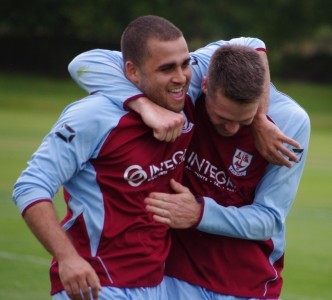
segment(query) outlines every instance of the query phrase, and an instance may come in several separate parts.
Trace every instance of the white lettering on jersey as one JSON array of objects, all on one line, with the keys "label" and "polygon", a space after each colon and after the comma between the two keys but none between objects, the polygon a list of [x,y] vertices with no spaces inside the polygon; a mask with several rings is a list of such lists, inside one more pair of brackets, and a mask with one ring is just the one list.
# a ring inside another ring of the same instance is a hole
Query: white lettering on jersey
[{"label": "white lettering on jersey", "polygon": [[234,192],[236,191],[236,186],[232,182],[230,178],[225,171],[219,169],[215,166],[209,161],[205,159],[200,159],[196,153],[192,152],[189,157],[187,161],[186,168],[195,174],[197,177],[206,182],[210,182],[216,186]]},{"label": "white lettering on jersey", "polygon": [[186,149],[185,151],[178,151],[174,153],[170,159],[164,161],[157,165],[152,165],[148,166],[146,171],[139,165],[134,165],[130,166],[125,170],[124,175],[124,179],[129,182],[127,183],[134,187],[140,186],[145,180],[149,181],[153,180],[158,177],[164,175],[168,173],[168,171],[173,170],[185,160]]}]

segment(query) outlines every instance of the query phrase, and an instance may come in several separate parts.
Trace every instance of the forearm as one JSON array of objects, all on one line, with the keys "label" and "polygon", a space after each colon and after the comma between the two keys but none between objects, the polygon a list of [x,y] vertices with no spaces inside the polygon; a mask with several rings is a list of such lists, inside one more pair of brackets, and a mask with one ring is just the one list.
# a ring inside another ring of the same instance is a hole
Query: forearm
[{"label": "forearm", "polygon": [[55,210],[53,205],[51,201],[44,201],[36,204],[27,209],[24,215],[25,220],[30,229],[46,250],[54,256],[54,258],[60,261],[72,255],[78,255],[73,245],[68,237],[61,227],[57,218]]},{"label": "forearm", "polygon": [[[101,288],[99,279],[96,273],[90,264],[81,257],[79,255],[68,237],[61,227],[58,221],[55,210],[51,201],[42,201],[28,208],[24,214],[24,218],[30,229],[41,243],[53,256],[57,260],[59,268],[59,276],[65,290],[71,299],[90,299],[90,291],[93,293],[93,299],[98,299],[98,293]],[[82,294],[85,296],[82,298]]]},{"label": "forearm", "polygon": [[276,234],[282,229],[283,223],[277,213],[271,209],[257,205],[249,205],[239,208],[230,206],[226,207],[217,204],[213,199],[205,197],[204,200],[204,210],[202,218],[197,227],[198,230],[212,234],[244,239],[255,240],[265,240]]},{"label": "forearm", "polygon": [[304,166],[305,156],[302,160],[291,169],[279,167],[272,164],[268,165],[266,173],[256,188],[255,197],[252,204],[239,207],[230,206],[226,207],[220,205],[211,198],[204,197],[204,209],[201,220],[197,227],[199,230],[213,234],[253,240],[265,240],[270,238],[280,232],[284,228],[286,218],[295,198],[300,181]]},{"label": "forearm", "polygon": [[97,49],[88,51],[81,54],[74,58],[69,64],[68,69],[71,76],[83,89],[90,93],[100,93],[111,99],[116,103],[124,105],[126,101],[134,96],[143,94],[142,92],[135,87],[125,76],[122,56],[121,52],[106,50]]},{"label": "forearm", "polygon": [[270,80],[271,82],[269,66],[267,56],[265,51],[257,51],[263,62],[265,70],[265,77],[262,95],[261,95],[260,99],[260,103],[258,109],[253,125],[255,125],[255,122],[259,122],[262,118],[266,119],[266,115],[268,110],[270,94]]}]

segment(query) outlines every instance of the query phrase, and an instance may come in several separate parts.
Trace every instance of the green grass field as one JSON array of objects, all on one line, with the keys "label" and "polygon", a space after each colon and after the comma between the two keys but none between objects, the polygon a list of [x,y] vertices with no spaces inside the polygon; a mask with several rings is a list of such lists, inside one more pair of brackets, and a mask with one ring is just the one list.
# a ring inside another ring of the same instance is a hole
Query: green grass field
[{"label": "green grass field", "polygon": [[[11,200],[12,186],[29,159],[62,110],[69,103],[85,94],[69,80],[53,80],[30,76],[17,76],[0,73],[0,219],[0,299],[14,300],[36,300],[49,299],[49,286],[48,271],[50,256],[38,243],[29,231]],[[332,240],[331,236],[332,222],[332,159],[330,154],[332,147],[332,87],[315,85],[306,83],[292,83],[278,82],[278,88],[298,100],[309,113],[312,123],[312,137],[306,167],[296,200],[287,221],[287,245],[285,261],[283,300],[315,300],[332,299]],[[61,195],[57,195],[56,200],[59,215],[62,216],[64,212]]]}]

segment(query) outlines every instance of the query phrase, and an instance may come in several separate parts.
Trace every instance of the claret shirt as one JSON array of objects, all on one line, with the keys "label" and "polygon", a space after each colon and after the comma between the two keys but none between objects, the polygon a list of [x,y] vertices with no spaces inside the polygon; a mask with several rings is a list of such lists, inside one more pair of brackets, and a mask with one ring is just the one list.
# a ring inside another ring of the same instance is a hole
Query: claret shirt
[{"label": "claret shirt", "polygon": [[310,122],[307,114],[294,100],[279,92],[271,85],[268,117],[287,135],[301,143],[301,148],[296,152],[300,161],[289,168],[268,164],[256,150],[250,128],[244,125],[235,136],[223,137],[218,134],[210,122],[205,109],[204,97],[200,97],[195,106],[195,132],[187,153],[184,183],[195,194],[203,209],[201,219],[196,227],[184,230],[172,230],[172,246],[166,262],[165,274],[207,289],[216,293],[248,298],[274,299],[280,296],[283,281],[281,273],[284,267],[285,239],[285,220],[294,200],[303,170],[310,136]]},{"label": "claret shirt", "polygon": [[[93,95],[69,105],[63,113],[54,127],[44,140],[15,185],[15,200],[22,214],[30,206],[44,199],[51,200],[59,188],[63,185],[67,209],[67,213],[62,222],[63,227],[70,237],[79,254],[91,264],[99,276],[102,286],[131,287],[156,286],[161,282],[164,274],[164,265],[170,246],[169,226],[155,222],[145,208],[144,199],[152,191],[171,192],[169,182],[171,178],[181,181],[184,167],[185,156],[193,131],[192,117],[190,113],[192,104],[190,100],[186,100],[186,122],[182,136],[173,143],[160,142],[154,138],[152,130],[143,124],[141,117],[136,113],[113,105],[109,99],[100,95]],[[50,270],[52,294],[63,290],[58,271],[58,264],[54,259]]]},{"label": "claret shirt", "polygon": [[[271,240],[263,241],[254,241],[212,234],[200,231],[195,228],[183,230],[173,230],[172,235],[172,244],[170,253],[166,262],[166,274],[222,294],[227,294],[250,297],[256,296],[256,289],[262,288],[255,283],[274,279],[280,271],[278,264],[282,264],[282,256],[276,266],[271,266],[268,260],[268,256],[273,250],[273,244]],[[224,137],[219,135],[209,120],[205,107],[204,96],[196,102],[195,113],[195,119],[199,119],[195,127],[195,133],[187,153],[186,169],[183,184],[195,192],[195,195],[213,198],[217,204],[226,207],[240,207],[253,204],[256,187],[263,176],[268,162],[256,150],[251,130],[248,126],[243,126],[233,137]],[[276,281],[270,284],[275,285]],[[255,284],[251,287],[251,282]]]}]

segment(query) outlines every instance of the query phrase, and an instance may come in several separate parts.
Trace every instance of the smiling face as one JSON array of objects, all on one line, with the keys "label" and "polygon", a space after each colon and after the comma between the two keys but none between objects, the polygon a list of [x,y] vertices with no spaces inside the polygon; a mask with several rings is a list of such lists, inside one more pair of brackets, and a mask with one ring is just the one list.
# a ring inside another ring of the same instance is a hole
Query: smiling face
[{"label": "smiling face", "polygon": [[206,95],[205,103],[207,112],[209,116],[211,122],[214,126],[218,133],[222,136],[228,137],[235,135],[239,131],[242,126],[247,126],[251,124],[257,111],[259,104],[258,100],[253,102],[245,103],[240,103],[233,100],[225,96],[219,91],[216,92],[211,95],[208,91],[206,87],[206,83],[207,79],[203,83],[203,90]]},{"label": "smiling face", "polygon": [[191,77],[190,58],[187,44],[183,36],[173,41],[161,41],[152,38],[147,41],[147,47],[148,51],[144,60],[139,66],[135,65],[130,61],[126,61],[126,72],[128,79],[132,81],[147,97],[157,104],[167,109],[178,112],[183,109],[186,93],[188,89]]}]

